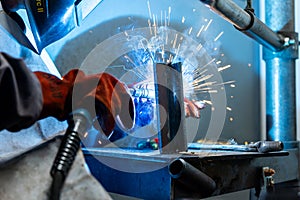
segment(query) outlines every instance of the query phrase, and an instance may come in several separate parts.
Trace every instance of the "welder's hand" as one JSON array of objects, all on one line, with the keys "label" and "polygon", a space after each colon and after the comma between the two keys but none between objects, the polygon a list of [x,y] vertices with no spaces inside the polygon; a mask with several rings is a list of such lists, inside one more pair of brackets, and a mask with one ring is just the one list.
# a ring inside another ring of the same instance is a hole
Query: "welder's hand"
[{"label": "welder's hand", "polygon": [[102,73],[91,75],[85,75],[82,71],[75,69],[70,71],[61,79],[58,78],[50,74],[42,72],[34,72],[40,81],[43,93],[43,108],[40,119],[52,116],[61,121],[66,120],[69,114],[74,110],[78,108],[84,108],[88,110],[93,117],[98,117],[99,124],[94,124],[97,129],[101,127],[104,133],[108,136],[113,130],[117,122],[122,129],[131,129],[134,125],[134,119],[135,115],[134,108],[134,104],[126,86],[114,77],[106,73]]},{"label": "welder's hand", "polygon": [[200,110],[204,108],[206,106],[200,101],[198,101],[190,100],[186,98],[184,98],[185,112],[185,116],[187,117],[200,118]]}]

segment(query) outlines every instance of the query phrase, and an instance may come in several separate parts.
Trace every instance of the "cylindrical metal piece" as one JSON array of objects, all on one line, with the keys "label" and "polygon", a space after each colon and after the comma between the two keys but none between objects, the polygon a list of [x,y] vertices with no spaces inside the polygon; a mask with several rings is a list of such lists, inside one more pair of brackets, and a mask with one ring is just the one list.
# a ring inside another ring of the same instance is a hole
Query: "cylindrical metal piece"
[{"label": "cylindrical metal piece", "polygon": [[159,133],[158,131],[159,141],[159,145],[161,153],[176,153],[187,150],[187,139],[185,133],[185,117],[183,87],[181,63],[170,64],[166,64],[156,63],[154,67],[155,93],[157,106],[157,118]]},{"label": "cylindrical metal piece", "polygon": [[243,32],[247,35],[266,47],[274,51],[278,51],[284,48],[284,39],[281,35],[276,33],[273,31],[256,17],[253,13],[245,11],[232,1],[230,0],[199,0],[209,6],[212,10],[231,23],[239,30]]},{"label": "cylindrical metal piece", "polygon": [[[275,31],[281,32],[295,39],[296,43],[288,48],[280,52],[273,52],[265,48],[263,50],[263,57],[266,63],[266,103],[267,125],[267,140],[277,140],[285,142],[296,141],[296,107],[295,62],[298,57],[298,39],[295,30],[294,20],[295,16],[294,0],[281,1],[281,0],[265,0],[266,14],[266,24]],[[285,144],[285,148],[290,146]]]},{"label": "cylindrical metal piece", "polygon": [[179,181],[185,185],[190,189],[194,191],[200,192],[204,194],[204,196],[212,194],[215,190],[216,188],[216,184],[214,180],[207,175],[184,160],[180,158],[173,161],[169,164],[169,172],[172,178],[173,178]]}]

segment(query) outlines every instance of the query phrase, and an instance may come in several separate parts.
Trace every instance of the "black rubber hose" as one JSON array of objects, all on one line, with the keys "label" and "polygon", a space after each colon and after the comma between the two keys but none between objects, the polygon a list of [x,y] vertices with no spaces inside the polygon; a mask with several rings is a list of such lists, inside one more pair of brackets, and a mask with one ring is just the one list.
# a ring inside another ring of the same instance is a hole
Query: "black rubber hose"
[{"label": "black rubber hose", "polygon": [[53,183],[51,187],[51,191],[50,198],[52,200],[59,200],[60,192],[63,186],[66,177],[75,159],[78,149],[79,151],[80,145],[80,139],[77,133],[72,130],[72,128],[68,128],[64,138],[63,139],[58,152],[56,156],[55,160],[51,169],[51,173],[50,173],[53,178]]},{"label": "black rubber hose", "polygon": [[53,180],[50,191],[49,200],[60,200],[60,193],[63,186],[64,182],[73,163],[80,146],[81,141],[79,135],[83,135],[90,127],[92,121],[89,113],[84,109],[80,109],[73,112],[68,122],[68,127],[62,141],[58,151],[51,169],[50,173],[53,178]]},{"label": "black rubber hose", "polygon": [[53,175],[53,179],[50,192],[49,200],[59,200],[60,198],[60,193],[63,186],[64,180],[63,175],[60,173],[56,173]]}]

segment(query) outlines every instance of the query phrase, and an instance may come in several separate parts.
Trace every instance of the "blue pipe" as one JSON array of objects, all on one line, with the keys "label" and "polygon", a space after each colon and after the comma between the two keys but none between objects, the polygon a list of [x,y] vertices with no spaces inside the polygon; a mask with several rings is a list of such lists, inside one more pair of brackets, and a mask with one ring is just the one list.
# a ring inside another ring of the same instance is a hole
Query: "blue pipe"
[{"label": "blue pipe", "polygon": [[263,58],[266,63],[266,103],[267,125],[267,140],[283,141],[285,143],[285,147],[293,147],[296,143],[297,138],[296,133],[296,94],[295,71],[295,62],[298,57],[298,36],[295,32],[295,13],[294,0],[288,0],[284,1],[280,0],[265,0],[266,25],[270,27],[274,31],[280,33],[288,38],[292,38],[293,43],[287,48],[281,51],[277,52],[272,51],[266,48],[263,48]]}]

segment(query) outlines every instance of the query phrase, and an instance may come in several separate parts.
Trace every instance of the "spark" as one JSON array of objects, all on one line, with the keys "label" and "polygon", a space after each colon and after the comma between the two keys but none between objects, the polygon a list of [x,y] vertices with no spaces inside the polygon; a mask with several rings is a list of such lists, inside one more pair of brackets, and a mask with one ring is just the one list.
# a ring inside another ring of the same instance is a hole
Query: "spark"
[{"label": "spark", "polygon": [[215,58],[211,59],[208,63],[203,66],[196,69],[195,72],[203,70],[203,69],[215,61]]},{"label": "spark", "polygon": [[179,42],[176,52],[176,57],[178,55],[181,45]]},{"label": "spark", "polygon": [[231,84],[230,87],[235,88],[237,86],[235,84]]},{"label": "spark", "polygon": [[197,34],[197,37],[199,37],[204,28],[204,26],[203,24]]},{"label": "spark", "polygon": [[152,34],[153,36],[151,24],[151,20],[149,18],[148,20],[148,24],[151,36]]},{"label": "spark", "polygon": [[222,61],[216,61],[217,66],[219,63],[220,65]]},{"label": "spark", "polygon": [[231,65],[226,65],[222,67],[217,68],[219,69],[218,70],[219,72],[227,69],[231,67]]},{"label": "spark", "polygon": [[208,100],[201,100],[206,104],[212,105],[213,104],[212,101]]},{"label": "spark", "polygon": [[176,32],[175,38],[173,44],[173,48],[175,49],[177,41],[178,35]]},{"label": "spark", "polygon": [[150,19],[152,19],[151,8],[150,3],[151,2],[147,1],[148,9],[148,11]]},{"label": "spark", "polygon": [[[214,85],[217,86],[230,84],[232,85],[234,84],[231,84],[236,82],[233,80],[231,81],[224,82],[217,84]],[[221,87],[221,89],[222,89],[222,88]],[[223,89],[224,89],[224,88],[223,87]]]},{"label": "spark", "polygon": [[192,84],[195,85],[199,83],[207,80],[214,76],[213,74],[209,74],[211,75],[207,75],[200,77],[202,76],[198,76],[197,79],[196,77]]},{"label": "spark", "polygon": [[214,40],[215,42],[223,35],[224,31],[220,32],[220,33]]},{"label": "spark", "polygon": [[171,7],[169,5],[168,14],[168,27],[170,25],[170,21],[171,11]]},{"label": "spark", "polygon": [[128,31],[124,31],[125,36],[128,37],[129,36],[127,32]]},{"label": "spark", "polygon": [[161,26],[163,26],[163,11],[161,9]]},{"label": "spark", "polygon": [[155,38],[157,35],[157,28],[155,15],[153,13],[153,20],[154,34]]},{"label": "spark", "polygon": [[173,59],[173,55],[171,53],[168,60],[167,59],[168,63],[172,63],[171,62]]},{"label": "spark", "polygon": [[232,117],[230,117],[229,120],[231,122],[235,119]]},{"label": "spark", "polygon": [[218,93],[218,90],[209,90],[208,93]]},{"label": "spark", "polygon": [[164,12],[165,24],[166,27],[167,25],[167,14],[165,10]]},{"label": "spark", "polygon": [[190,35],[193,29],[193,27],[190,27],[188,34]]},{"label": "spark", "polygon": [[85,138],[87,138],[88,134],[88,132],[85,132],[84,137]]},{"label": "spark", "polygon": [[211,18],[204,30],[205,31],[207,31],[208,27],[209,27],[213,20]]},{"label": "spark", "polygon": [[193,87],[195,88],[195,89],[203,87],[211,86],[215,84],[217,82],[212,81],[211,82],[207,82],[200,84],[199,84]]},{"label": "spark", "polygon": [[201,42],[197,47],[196,50],[199,51],[201,50],[203,46],[202,46]]},{"label": "spark", "polygon": [[232,108],[231,107],[227,107],[226,108],[228,111],[232,111]]},{"label": "spark", "polygon": [[185,22],[185,17],[183,15],[182,18],[181,22],[184,24]]}]

